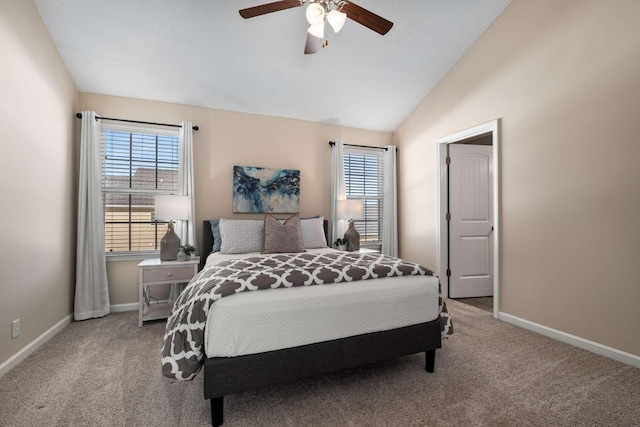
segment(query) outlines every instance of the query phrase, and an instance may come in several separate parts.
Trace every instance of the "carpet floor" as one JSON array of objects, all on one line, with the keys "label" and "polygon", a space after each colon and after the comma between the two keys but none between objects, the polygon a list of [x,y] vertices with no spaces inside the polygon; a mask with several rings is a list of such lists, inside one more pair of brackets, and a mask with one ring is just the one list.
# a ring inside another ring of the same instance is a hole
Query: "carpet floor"
[{"label": "carpet floor", "polygon": [[480,297],[462,298],[456,299],[456,301],[476,307],[488,312],[493,313],[493,297],[491,296],[489,297]]},{"label": "carpet floor", "polygon": [[[490,313],[465,304],[448,301],[456,332],[436,353],[436,373],[424,372],[424,353],[339,372],[225,397],[225,426],[624,426],[640,427],[640,369],[611,360],[494,319]],[[150,322],[140,329],[137,325],[137,312],[113,313],[105,318],[72,323],[0,380],[0,426],[210,426],[209,404],[203,400],[202,374],[189,383],[162,378],[159,359],[165,322]]]}]

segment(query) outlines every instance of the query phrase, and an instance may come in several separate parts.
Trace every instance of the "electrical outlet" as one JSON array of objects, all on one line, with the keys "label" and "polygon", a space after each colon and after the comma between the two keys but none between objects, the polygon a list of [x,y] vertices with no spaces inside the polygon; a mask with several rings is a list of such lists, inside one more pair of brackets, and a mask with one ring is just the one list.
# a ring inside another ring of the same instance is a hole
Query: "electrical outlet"
[{"label": "electrical outlet", "polygon": [[12,321],[12,339],[16,338],[19,335],[20,331],[20,319],[15,319],[17,320]]}]

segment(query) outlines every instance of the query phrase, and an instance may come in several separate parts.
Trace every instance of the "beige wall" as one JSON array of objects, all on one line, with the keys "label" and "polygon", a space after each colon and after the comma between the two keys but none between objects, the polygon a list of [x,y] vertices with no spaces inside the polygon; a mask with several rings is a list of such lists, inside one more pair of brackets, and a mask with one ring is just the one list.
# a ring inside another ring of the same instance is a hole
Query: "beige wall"
[{"label": "beige wall", "polygon": [[[347,143],[380,146],[391,144],[393,134],[303,121],[270,117],[103,95],[80,93],[80,105],[82,110],[94,110],[101,116],[167,123],[179,123],[183,121],[190,121],[199,126],[200,130],[194,133],[195,198],[197,239],[201,242],[201,221],[221,217],[262,218],[262,215],[232,214],[232,174],[234,165],[297,169],[301,170],[301,199],[300,212],[302,216],[320,215],[329,216],[331,149],[327,142],[341,138]],[[137,261],[114,261],[108,263],[108,273],[111,303],[115,305],[137,302]]]},{"label": "beige wall", "polygon": [[640,282],[637,266],[640,259],[640,126],[640,33],[637,28],[640,4],[637,0],[619,0],[613,3],[596,0],[535,1],[515,0],[393,135],[400,148],[400,255],[436,267],[436,139],[494,119],[501,119],[500,185],[501,203],[500,311],[639,356]]},{"label": "beige wall", "polygon": [[[77,107],[77,91],[32,1],[0,1],[0,51],[3,55],[0,70],[0,121],[2,153],[0,157],[0,187],[2,239],[0,246],[0,365],[42,334],[71,314],[75,269],[76,137],[77,127],[73,114]],[[11,340],[11,321],[20,318],[20,337]]]}]

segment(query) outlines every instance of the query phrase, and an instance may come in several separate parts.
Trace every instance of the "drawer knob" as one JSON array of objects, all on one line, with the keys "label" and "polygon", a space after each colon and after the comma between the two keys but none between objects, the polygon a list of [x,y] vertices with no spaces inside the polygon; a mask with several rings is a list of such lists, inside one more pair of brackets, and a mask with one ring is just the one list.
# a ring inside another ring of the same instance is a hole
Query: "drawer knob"
[{"label": "drawer knob", "polygon": [[168,276],[172,276],[172,272],[168,272],[167,275]]}]

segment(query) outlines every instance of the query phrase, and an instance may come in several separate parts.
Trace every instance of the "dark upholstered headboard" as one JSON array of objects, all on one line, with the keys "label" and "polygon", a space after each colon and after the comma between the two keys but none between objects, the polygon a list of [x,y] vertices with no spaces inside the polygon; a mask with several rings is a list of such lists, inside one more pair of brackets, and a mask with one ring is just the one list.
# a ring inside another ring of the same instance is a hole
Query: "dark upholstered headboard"
[{"label": "dark upholstered headboard", "polygon": [[[213,249],[214,241],[210,220],[204,220],[202,225],[203,229],[203,240],[202,247],[200,251],[200,261],[199,270],[202,270],[206,262],[206,259],[209,255]],[[323,222],[323,226],[326,240],[329,245],[330,243],[328,237],[328,221],[326,218]]]}]

